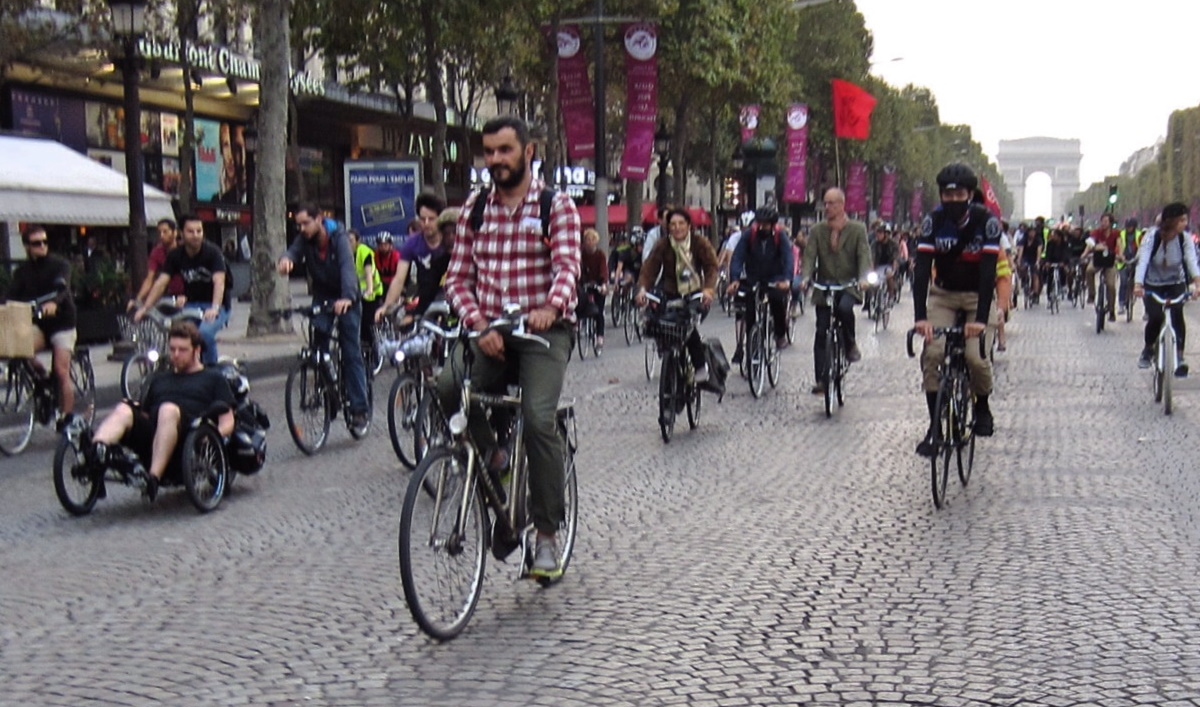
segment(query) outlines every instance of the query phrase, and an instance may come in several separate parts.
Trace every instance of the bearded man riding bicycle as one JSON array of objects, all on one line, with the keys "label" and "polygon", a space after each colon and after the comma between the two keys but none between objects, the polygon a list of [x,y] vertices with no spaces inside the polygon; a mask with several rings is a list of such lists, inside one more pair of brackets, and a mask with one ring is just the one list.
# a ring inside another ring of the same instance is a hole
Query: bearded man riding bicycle
[{"label": "bearded man riding bicycle", "polygon": [[[787,348],[787,312],[793,272],[793,248],[789,238],[784,237],[778,224],[778,213],[774,205],[766,205],[756,210],[755,221],[737,244],[732,255],[730,273],[731,281],[726,291],[744,305],[740,308],[744,313],[744,331],[750,331],[755,325],[756,310],[754,299],[759,292],[766,290],[777,350]],[[739,335],[734,361],[740,361],[743,353],[742,337]]]}]

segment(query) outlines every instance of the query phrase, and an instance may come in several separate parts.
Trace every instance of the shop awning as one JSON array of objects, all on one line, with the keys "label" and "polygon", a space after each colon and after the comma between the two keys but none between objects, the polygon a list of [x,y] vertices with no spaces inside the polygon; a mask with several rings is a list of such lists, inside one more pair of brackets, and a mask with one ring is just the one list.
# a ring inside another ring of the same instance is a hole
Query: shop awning
[{"label": "shop awning", "polygon": [[[46,139],[0,135],[0,221],[18,221],[49,224],[104,226],[125,226],[129,225],[128,182],[126,176],[55,141]],[[144,188],[147,224],[153,224],[163,218],[175,218],[170,195],[146,184]]]}]

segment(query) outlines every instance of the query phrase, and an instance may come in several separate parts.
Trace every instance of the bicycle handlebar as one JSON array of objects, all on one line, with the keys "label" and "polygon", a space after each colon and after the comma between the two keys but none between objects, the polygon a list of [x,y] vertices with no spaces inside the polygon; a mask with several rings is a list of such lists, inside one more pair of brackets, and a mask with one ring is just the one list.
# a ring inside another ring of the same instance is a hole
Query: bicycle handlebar
[{"label": "bicycle handlebar", "polygon": [[528,313],[511,313],[502,316],[489,322],[487,327],[480,331],[464,330],[468,339],[476,339],[492,330],[502,330],[513,336],[535,342],[550,349],[550,342],[543,337],[526,331]]},{"label": "bicycle handlebar", "polygon": [[[958,326],[952,327],[934,327],[933,332],[934,338],[944,337],[953,334],[961,334],[965,336],[965,331],[964,327]],[[911,358],[917,356],[913,347],[913,338],[918,333],[914,327],[908,331],[906,340],[907,352],[908,356]],[[979,348],[981,358],[986,358],[986,350],[985,341],[986,329],[985,334],[977,337]]]},{"label": "bicycle handlebar", "polygon": [[813,281],[810,285],[813,289],[829,292],[836,292],[841,291],[855,287],[857,284],[856,280],[844,283],[821,283]]},{"label": "bicycle handlebar", "polygon": [[1145,295],[1160,304],[1166,307],[1180,306],[1192,297],[1191,293],[1187,291],[1177,297],[1165,299],[1156,293],[1146,290]]},{"label": "bicycle handlebar", "polygon": [[327,313],[333,312],[333,302],[321,304],[312,304],[305,306],[300,306],[291,308],[268,310],[268,315],[274,318],[290,319],[294,315],[299,315],[311,318]]}]

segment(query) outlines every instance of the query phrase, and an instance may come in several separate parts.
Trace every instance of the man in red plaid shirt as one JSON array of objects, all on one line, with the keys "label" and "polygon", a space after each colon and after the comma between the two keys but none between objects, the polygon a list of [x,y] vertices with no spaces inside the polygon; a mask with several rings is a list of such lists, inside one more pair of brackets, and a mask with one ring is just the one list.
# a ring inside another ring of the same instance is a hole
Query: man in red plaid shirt
[{"label": "man in red plaid shirt", "polygon": [[[518,361],[524,423],[524,440],[529,463],[530,513],[538,533],[531,575],[554,578],[563,573],[555,536],[565,517],[563,451],[556,430],[556,413],[572,341],[577,282],[580,271],[581,221],[574,203],[563,193],[555,194],[551,203],[548,233],[544,233],[540,199],[545,185],[532,177],[533,148],[526,123],[514,117],[502,116],[489,121],[482,129],[484,156],[494,187],[469,196],[458,221],[452,258],[445,279],[445,293],[464,325],[482,333],[471,345],[476,356],[471,381],[482,389],[503,388],[508,361]],[[527,329],[550,341],[550,347],[489,328],[489,322],[503,316],[507,304],[517,304],[528,314]],[[488,461],[489,472],[500,473],[507,461],[487,420],[480,413],[469,416],[471,433],[481,448],[494,450]],[[438,382],[439,396],[449,415],[458,409],[462,365],[446,365]],[[471,217],[478,199],[486,199],[477,232],[472,226]]]}]

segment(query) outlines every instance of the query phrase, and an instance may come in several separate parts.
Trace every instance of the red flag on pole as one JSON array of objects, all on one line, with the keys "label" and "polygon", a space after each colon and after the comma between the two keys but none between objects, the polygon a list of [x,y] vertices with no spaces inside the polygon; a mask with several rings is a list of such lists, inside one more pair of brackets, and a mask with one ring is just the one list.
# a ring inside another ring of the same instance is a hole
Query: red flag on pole
[{"label": "red flag on pole", "polygon": [[1002,218],[1002,210],[992,186],[986,178],[981,177],[981,184],[986,206],[993,215],[997,218]]},{"label": "red flag on pole", "polygon": [[839,79],[832,79],[835,137],[864,140],[869,137],[871,113],[876,103],[876,99],[863,89],[855,84]]}]

